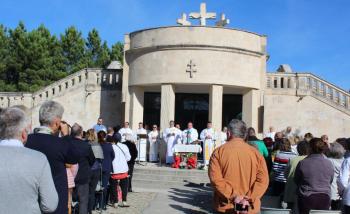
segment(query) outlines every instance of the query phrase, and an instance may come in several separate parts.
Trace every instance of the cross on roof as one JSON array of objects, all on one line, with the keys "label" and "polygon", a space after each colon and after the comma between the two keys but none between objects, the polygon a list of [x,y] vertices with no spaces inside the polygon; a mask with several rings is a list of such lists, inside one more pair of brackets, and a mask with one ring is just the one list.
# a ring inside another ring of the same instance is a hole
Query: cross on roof
[{"label": "cross on roof", "polygon": [[190,26],[191,24],[192,23],[187,20],[187,15],[184,13],[182,13],[182,18],[177,19],[177,24],[185,26]]},{"label": "cross on roof", "polygon": [[196,65],[194,64],[192,60],[189,60],[191,61],[187,64],[187,68],[186,72],[190,73],[190,78],[193,78],[193,73],[196,73],[197,71],[195,68]]},{"label": "cross on roof", "polygon": [[228,19],[226,19],[226,17],[224,13],[221,13],[221,17],[220,20],[215,23],[217,27],[218,26],[223,27],[229,24],[230,22],[230,20]]},{"label": "cross on roof", "polygon": [[200,6],[200,11],[199,13],[195,12],[193,12],[189,14],[190,18],[195,19],[200,19],[200,24],[201,26],[205,26],[206,24],[206,19],[215,19],[216,17],[216,13],[211,12],[207,12],[206,7],[206,3],[201,3]]}]

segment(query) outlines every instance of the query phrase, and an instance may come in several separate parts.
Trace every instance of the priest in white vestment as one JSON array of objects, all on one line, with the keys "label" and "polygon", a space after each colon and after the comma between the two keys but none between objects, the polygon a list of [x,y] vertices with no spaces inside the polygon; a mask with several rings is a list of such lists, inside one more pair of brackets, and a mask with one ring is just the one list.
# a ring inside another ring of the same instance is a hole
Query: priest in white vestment
[{"label": "priest in white vestment", "polygon": [[174,126],[174,121],[170,121],[170,127],[165,129],[165,130],[163,133],[163,138],[165,142],[167,145],[166,160],[166,164],[172,164],[174,161],[174,155],[173,157],[174,152],[173,149],[176,144],[181,143],[181,134],[182,136],[181,130],[180,130],[175,127]]},{"label": "priest in white vestment", "polygon": [[160,138],[157,125],[153,125],[152,128],[152,132],[151,130],[148,134],[149,144],[150,142],[149,151],[149,161],[152,162],[157,162],[158,160],[158,150],[160,139]]},{"label": "priest in white vestment", "polygon": [[220,144],[219,146],[217,141],[216,146],[217,147],[218,147],[226,143],[227,141],[227,127],[223,127],[223,129],[220,134]]},{"label": "priest in white vestment", "polygon": [[139,127],[136,131],[137,139],[136,147],[137,145],[138,152],[138,156],[136,160],[142,161],[146,161],[146,158],[147,142],[148,139],[147,130],[143,128],[143,123],[141,122],[139,123]]},{"label": "priest in white vestment", "polygon": [[274,131],[274,127],[270,126],[269,129],[269,131],[263,135],[265,136],[263,137],[268,138],[266,137],[273,139],[271,140],[275,141],[275,136],[276,132]]},{"label": "priest in white vestment", "polygon": [[207,128],[202,131],[200,135],[200,139],[202,140],[203,144],[203,159],[205,163],[206,166],[207,164],[208,166],[211,155],[213,152],[215,148],[216,136],[216,134],[213,128],[212,127],[212,123],[210,122],[207,123]]},{"label": "priest in white vestment", "polygon": [[193,123],[191,122],[189,122],[187,126],[187,130],[186,128],[182,133],[183,137],[183,144],[191,144],[197,141],[198,139],[198,133],[196,129],[194,128],[193,127]]},{"label": "priest in white vestment", "polygon": [[122,143],[126,141],[126,140],[130,140],[134,142],[135,140],[135,136],[133,132],[129,127],[129,122],[125,122],[124,125],[125,126],[118,131],[121,136],[121,141]]}]

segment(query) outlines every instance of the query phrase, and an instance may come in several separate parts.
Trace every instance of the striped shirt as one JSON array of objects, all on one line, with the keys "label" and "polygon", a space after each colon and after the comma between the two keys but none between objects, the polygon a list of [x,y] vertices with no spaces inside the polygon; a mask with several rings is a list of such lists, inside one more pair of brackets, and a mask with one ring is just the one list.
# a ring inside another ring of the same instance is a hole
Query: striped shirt
[{"label": "striped shirt", "polygon": [[294,158],[296,155],[296,154],[292,152],[282,151],[278,151],[276,154],[273,164],[272,168],[274,177],[274,181],[282,182],[286,182],[285,174],[285,170],[290,159]]}]

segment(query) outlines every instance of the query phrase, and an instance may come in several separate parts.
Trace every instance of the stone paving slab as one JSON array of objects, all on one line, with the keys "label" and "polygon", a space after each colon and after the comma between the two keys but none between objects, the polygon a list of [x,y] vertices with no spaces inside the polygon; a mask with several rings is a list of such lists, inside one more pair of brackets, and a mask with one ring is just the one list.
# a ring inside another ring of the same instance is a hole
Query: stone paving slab
[{"label": "stone paving slab", "polygon": [[[116,208],[112,208],[114,207],[107,206],[107,210],[102,212],[104,214],[141,214],[142,212],[156,196],[156,193],[148,192],[131,192],[133,193],[128,193],[127,201],[129,206],[131,207],[125,208],[120,208],[122,207]],[[94,211],[93,214],[97,214],[100,212]]]}]

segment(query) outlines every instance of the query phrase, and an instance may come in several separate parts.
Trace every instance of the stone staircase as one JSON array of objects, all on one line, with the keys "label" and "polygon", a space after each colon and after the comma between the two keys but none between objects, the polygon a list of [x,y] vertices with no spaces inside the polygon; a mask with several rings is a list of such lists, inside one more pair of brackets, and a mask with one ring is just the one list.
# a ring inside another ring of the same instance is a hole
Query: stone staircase
[{"label": "stone staircase", "polygon": [[266,85],[265,94],[292,95],[297,96],[301,99],[306,96],[311,96],[324,103],[337,109],[345,114],[350,115],[350,94],[349,92],[338,87],[328,82],[313,74],[309,73],[285,72],[277,72],[275,73],[267,73],[266,78]]},{"label": "stone staircase", "polygon": [[203,186],[210,182],[208,176],[207,171],[203,170],[199,170],[175,169],[168,167],[159,167],[155,164],[147,164],[146,166],[138,165],[136,163],[133,176],[133,187],[138,188],[149,188],[154,189],[163,188],[167,188],[183,186],[188,184],[199,185]]}]

